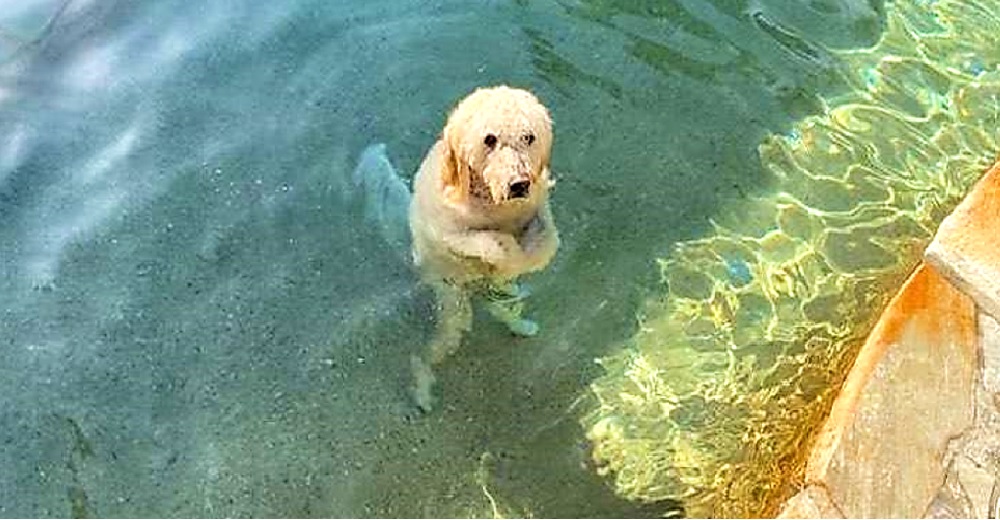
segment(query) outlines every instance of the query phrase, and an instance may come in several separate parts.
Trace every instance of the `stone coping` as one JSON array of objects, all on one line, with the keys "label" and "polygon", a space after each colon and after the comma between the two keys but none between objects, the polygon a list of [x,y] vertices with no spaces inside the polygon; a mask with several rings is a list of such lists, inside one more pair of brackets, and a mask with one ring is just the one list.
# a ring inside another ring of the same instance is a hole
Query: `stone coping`
[{"label": "stone coping", "polygon": [[781,518],[983,517],[997,514],[998,491],[996,477],[1000,468],[1000,325],[1000,169],[999,162],[988,171],[953,213],[943,221],[922,262],[889,304],[863,346],[810,452],[803,489],[782,507]]},{"label": "stone coping", "polygon": [[925,259],[958,288],[973,298],[978,306],[992,315],[994,319],[1000,319],[1000,162],[993,166],[956,209],[942,223],[933,241],[926,250]]}]

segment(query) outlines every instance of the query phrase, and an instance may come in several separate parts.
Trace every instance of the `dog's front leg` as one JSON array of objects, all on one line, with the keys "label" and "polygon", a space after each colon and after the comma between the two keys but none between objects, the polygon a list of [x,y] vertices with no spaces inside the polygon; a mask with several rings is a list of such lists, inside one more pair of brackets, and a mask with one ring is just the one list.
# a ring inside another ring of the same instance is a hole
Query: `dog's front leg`
[{"label": "dog's front leg", "polygon": [[521,336],[535,336],[540,328],[537,323],[522,316],[526,292],[522,290],[516,279],[517,275],[542,269],[550,262],[560,244],[549,206],[545,204],[527,224],[517,240],[523,254],[518,264],[513,265],[509,274],[497,269],[498,274],[508,276],[489,280],[486,293],[487,308],[494,317],[505,324],[512,333]]},{"label": "dog's front leg", "polygon": [[559,245],[558,233],[548,204],[542,207],[534,218],[527,224],[518,241],[526,257],[526,264],[530,271],[536,271],[545,267],[555,255]]},{"label": "dog's front leg", "polygon": [[500,278],[513,278],[525,271],[522,266],[526,265],[528,258],[517,239],[511,234],[495,230],[472,230],[461,233],[456,233],[445,238],[445,242],[449,249],[458,256],[480,260],[486,265],[490,275]]},{"label": "dog's front leg", "polygon": [[528,337],[535,336],[539,330],[538,324],[532,320],[523,318],[524,300],[528,295],[528,291],[521,286],[516,280],[503,280],[491,279],[486,282],[484,294],[486,302],[486,308],[494,318],[507,326],[509,331],[517,336]]}]

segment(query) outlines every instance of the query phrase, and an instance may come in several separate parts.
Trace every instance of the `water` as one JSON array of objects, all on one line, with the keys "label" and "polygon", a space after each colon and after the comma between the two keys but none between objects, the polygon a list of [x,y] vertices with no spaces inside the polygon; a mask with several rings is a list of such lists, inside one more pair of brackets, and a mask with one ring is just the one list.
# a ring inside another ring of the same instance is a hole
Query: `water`
[{"label": "water", "polygon": [[[659,276],[655,262],[673,243],[707,233],[710,218],[727,205],[766,188],[756,148],[766,133],[787,131],[792,121],[822,108],[816,96],[841,89],[826,48],[870,45],[881,31],[881,5],[855,1],[489,1],[214,1],[198,5],[179,1],[0,0],[0,350],[0,515],[7,516],[599,516],[652,516],[668,507],[624,502],[587,465],[587,447],[575,407],[599,368],[592,363],[632,336],[641,300]],[[409,176],[433,142],[452,103],[477,86],[504,82],[530,88],[548,104],[556,124],[554,210],[564,245],[552,267],[532,279],[531,310],[544,328],[535,339],[513,339],[488,319],[479,319],[463,350],[439,370],[443,407],[429,415],[418,415],[405,395],[409,353],[419,349],[430,333],[430,298],[407,267],[365,222],[349,178],[363,147],[384,141],[394,165]],[[734,259],[733,275],[742,281],[745,269]]]}]

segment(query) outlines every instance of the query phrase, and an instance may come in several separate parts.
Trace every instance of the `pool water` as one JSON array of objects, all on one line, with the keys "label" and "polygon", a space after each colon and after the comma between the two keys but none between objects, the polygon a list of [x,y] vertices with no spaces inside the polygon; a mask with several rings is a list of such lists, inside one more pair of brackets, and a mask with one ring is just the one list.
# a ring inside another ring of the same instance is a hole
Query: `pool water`
[{"label": "pool water", "polygon": [[[0,516],[318,517],[431,516],[643,517],[683,512],[678,500],[630,498],[597,471],[581,416],[589,412],[589,387],[604,371],[593,360],[615,355],[639,330],[638,316],[659,293],[660,266],[676,244],[713,234],[713,218],[774,188],[757,149],[771,134],[794,135],[795,122],[824,110],[825,100],[857,87],[842,74],[838,51],[872,46],[885,28],[886,5],[854,0],[731,0],[290,1],[0,0],[0,421]],[[435,140],[450,106],[475,87],[501,83],[530,88],[548,105],[555,123],[553,208],[563,245],[551,268],[531,278],[530,312],[543,326],[537,338],[517,339],[480,315],[463,349],[438,370],[442,406],[428,414],[419,414],[406,395],[410,354],[423,347],[432,330],[432,298],[400,256],[368,225],[349,178],[360,153],[370,143],[385,142],[390,160],[408,179]],[[731,255],[719,264],[733,284],[750,287],[756,278],[749,259]]]}]

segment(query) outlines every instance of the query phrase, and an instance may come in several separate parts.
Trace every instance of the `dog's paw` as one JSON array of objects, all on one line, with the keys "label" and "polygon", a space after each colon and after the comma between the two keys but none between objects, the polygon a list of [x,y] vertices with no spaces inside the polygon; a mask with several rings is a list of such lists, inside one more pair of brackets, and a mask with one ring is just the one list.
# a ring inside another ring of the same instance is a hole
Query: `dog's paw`
[{"label": "dog's paw", "polygon": [[517,336],[530,337],[537,335],[539,331],[539,326],[535,321],[521,317],[524,305],[522,300],[517,299],[497,300],[492,300],[488,297],[486,304],[486,308],[494,318],[506,325],[509,331]]},{"label": "dog's paw", "polygon": [[533,320],[521,318],[507,322],[507,326],[511,333],[524,337],[532,337],[538,334],[540,328],[537,322],[533,321]]},{"label": "dog's paw", "polygon": [[495,266],[502,266],[506,264],[512,263],[511,260],[523,256],[523,251],[520,244],[514,236],[506,233],[491,230],[477,232],[473,240],[477,254],[473,255],[481,258],[486,263]]},{"label": "dog's paw", "polygon": [[412,385],[410,389],[410,393],[414,402],[420,410],[426,413],[432,411],[435,403],[433,394],[433,390],[436,380],[431,367],[418,356],[411,356],[411,369],[413,377]]}]

